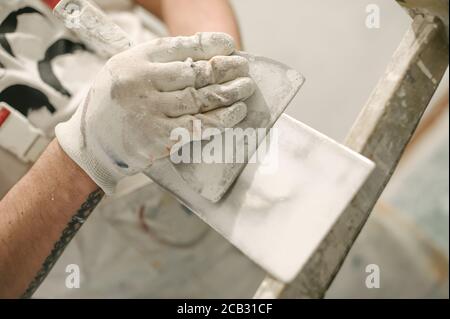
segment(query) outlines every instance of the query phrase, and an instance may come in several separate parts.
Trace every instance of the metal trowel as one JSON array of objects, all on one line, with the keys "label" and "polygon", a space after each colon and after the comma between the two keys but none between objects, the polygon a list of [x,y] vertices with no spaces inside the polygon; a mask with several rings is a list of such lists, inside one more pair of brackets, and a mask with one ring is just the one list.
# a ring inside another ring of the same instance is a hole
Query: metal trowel
[{"label": "metal trowel", "polygon": [[[249,149],[248,155],[242,163],[222,163],[174,164],[169,158],[155,162],[146,173],[154,181],[169,192],[260,266],[277,278],[288,283],[293,279],[367,178],[374,166],[372,162],[283,113],[304,82],[303,77],[297,72],[273,60],[244,53],[237,53],[250,61],[250,74],[257,86],[256,94],[246,101],[248,112],[247,118],[239,124],[239,128],[273,128],[271,132],[276,132],[262,137],[254,147]],[[128,48],[130,44],[125,33],[95,6],[85,0],[62,0],[54,9],[55,14],[89,46],[104,56],[112,55]],[[87,24],[73,23],[73,19],[86,20]],[[260,154],[261,145],[265,145],[264,155]]]}]

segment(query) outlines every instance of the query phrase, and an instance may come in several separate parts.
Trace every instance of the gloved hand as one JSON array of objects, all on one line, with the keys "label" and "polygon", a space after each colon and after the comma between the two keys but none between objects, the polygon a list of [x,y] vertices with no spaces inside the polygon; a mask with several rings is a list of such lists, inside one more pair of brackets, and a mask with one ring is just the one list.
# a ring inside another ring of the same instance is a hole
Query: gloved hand
[{"label": "gloved hand", "polygon": [[200,33],[190,37],[162,38],[137,46],[110,59],[96,78],[89,92],[70,120],[56,126],[56,136],[64,151],[108,194],[113,193],[116,185],[120,179],[143,171],[155,161],[170,155],[171,147],[178,142],[170,139],[170,132],[176,128],[184,128],[192,133],[194,119],[201,120],[202,128],[216,128],[223,129],[234,126],[246,117],[247,109],[243,101],[252,95],[255,89],[253,80],[248,77],[249,68],[247,59],[237,56],[230,56],[235,50],[234,43],[231,37],[222,33]]}]

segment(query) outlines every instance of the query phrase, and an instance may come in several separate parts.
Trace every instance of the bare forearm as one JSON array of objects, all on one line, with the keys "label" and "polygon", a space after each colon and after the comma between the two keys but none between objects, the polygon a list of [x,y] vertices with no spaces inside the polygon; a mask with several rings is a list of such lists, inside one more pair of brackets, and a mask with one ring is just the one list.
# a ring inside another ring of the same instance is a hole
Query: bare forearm
[{"label": "bare forearm", "polygon": [[29,172],[0,202],[0,297],[9,297],[30,296],[45,277],[81,224],[81,218],[85,218],[101,198],[101,192],[97,191],[98,187],[62,150],[54,140]]},{"label": "bare forearm", "polygon": [[171,34],[175,36],[180,35],[191,35],[197,32],[224,32],[230,34],[235,40],[238,46],[241,47],[241,38],[237,21],[232,8],[228,0],[137,0],[135,1],[162,19],[166,23]]}]

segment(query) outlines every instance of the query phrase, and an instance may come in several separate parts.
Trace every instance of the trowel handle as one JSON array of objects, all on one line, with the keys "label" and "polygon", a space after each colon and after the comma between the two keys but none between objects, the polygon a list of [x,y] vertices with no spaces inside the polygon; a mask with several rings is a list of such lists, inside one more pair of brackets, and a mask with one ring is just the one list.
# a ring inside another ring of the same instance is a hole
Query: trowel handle
[{"label": "trowel handle", "polygon": [[[87,0],[62,0],[53,8],[54,15],[62,21],[66,27],[75,33],[86,46],[93,50],[102,57],[109,58],[116,54],[126,50],[132,46],[131,42],[126,33],[116,24],[99,8],[91,2]],[[49,3],[51,0],[44,0]],[[56,1],[51,1],[53,3]]]}]

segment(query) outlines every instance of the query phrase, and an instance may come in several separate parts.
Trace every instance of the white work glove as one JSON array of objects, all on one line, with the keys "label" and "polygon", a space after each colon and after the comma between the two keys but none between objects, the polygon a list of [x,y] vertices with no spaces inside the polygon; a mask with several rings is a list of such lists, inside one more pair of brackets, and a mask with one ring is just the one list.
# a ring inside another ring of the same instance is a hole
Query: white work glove
[{"label": "white work glove", "polygon": [[144,171],[155,161],[170,155],[172,146],[178,142],[170,139],[170,132],[176,128],[185,128],[192,134],[194,119],[202,121],[202,129],[215,127],[222,130],[236,125],[246,117],[247,109],[243,101],[252,95],[255,89],[254,82],[248,76],[249,68],[247,59],[237,56],[228,56],[235,51],[234,42],[230,36],[222,33],[200,33],[190,37],[162,38],[137,46],[110,59],[98,75],[85,99],[70,120],[57,126],[55,131],[59,143],[65,152],[108,194],[113,193],[116,185],[122,178]]}]

